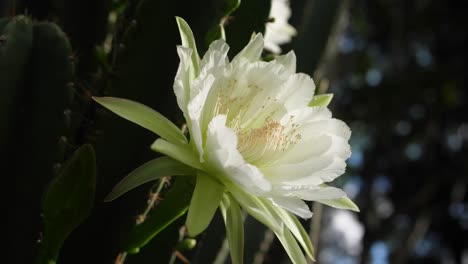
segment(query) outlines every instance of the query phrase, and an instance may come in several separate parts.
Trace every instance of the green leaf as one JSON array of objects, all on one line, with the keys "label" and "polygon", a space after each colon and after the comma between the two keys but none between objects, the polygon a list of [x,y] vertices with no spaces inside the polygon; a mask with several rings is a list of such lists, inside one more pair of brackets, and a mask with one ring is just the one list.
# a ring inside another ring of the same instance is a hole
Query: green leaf
[{"label": "green leaf", "polygon": [[165,117],[156,111],[142,104],[130,100],[112,97],[93,97],[94,100],[111,111],[125,119],[126,119],[151,131],[158,135],[162,138],[176,144],[187,143],[187,139],[183,134],[181,130]]},{"label": "green leaf", "polygon": [[152,160],[142,165],[133,171],[118,183],[106,197],[105,200],[106,202],[111,201],[115,199],[124,194],[130,190],[150,181],[152,181],[166,176],[185,175],[195,175],[196,172],[193,168],[179,162],[168,157],[160,157]]},{"label": "green leaf", "polygon": [[305,264],[307,263],[306,259],[299,246],[296,240],[286,226],[283,226],[282,232],[280,233],[275,232],[275,233],[291,260],[294,264]]},{"label": "green leaf", "polygon": [[311,101],[308,106],[310,107],[323,106],[328,106],[331,101],[333,97],[333,94],[323,94],[319,95],[315,95]]},{"label": "green leaf", "polygon": [[180,17],[176,17],[176,21],[178,25],[180,35],[182,42],[182,46],[185,47],[192,49],[192,63],[194,71],[194,79],[199,73],[199,60],[200,60],[197,49],[196,44],[193,33],[190,27],[186,21]]},{"label": "green leaf", "polygon": [[183,144],[177,145],[178,144],[173,144],[162,139],[158,139],[151,145],[151,149],[155,151],[166,155],[185,164],[197,169],[203,170],[203,168],[194,152],[191,148],[191,146],[187,144]]},{"label": "green leaf", "polygon": [[189,236],[193,237],[201,233],[207,228],[213,217],[216,210],[220,204],[222,196],[224,192],[224,187],[209,176],[201,173],[200,172],[197,176],[196,186],[191,200],[186,222],[187,230]]},{"label": "green leaf", "polygon": [[146,220],[140,224],[135,226],[131,231],[124,246],[125,251],[132,253],[138,252],[140,248],[147,244],[154,237],[176,220],[185,214],[189,206],[194,187],[195,177],[177,177],[174,183],[163,197],[159,204],[150,212]]},{"label": "green leaf", "polygon": [[229,194],[224,194],[221,204],[221,212],[223,216],[226,228],[226,232],[227,238],[229,244],[232,263],[237,264],[243,264],[244,248],[244,218],[242,214],[241,210],[236,200],[232,198]]},{"label": "green leaf", "polygon": [[332,200],[318,200],[317,202],[328,205],[335,208],[342,209],[352,210],[353,211],[358,212],[360,211],[358,207],[352,200],[347,197],[345,197],[341,198]]},{"label": "green leaf", "polygon": [[69,234],[89,216],[94,203],[96,173],[95,158],[94,151],[91,145],[87,144],[79,148],[73,155],[64,165],[57,177],[53,179],[43,196],[42,203],[42,208],[45,224],[45,235],[40,247],[38,259],[38,263],[50,263],[57,258],[61,245]]}]

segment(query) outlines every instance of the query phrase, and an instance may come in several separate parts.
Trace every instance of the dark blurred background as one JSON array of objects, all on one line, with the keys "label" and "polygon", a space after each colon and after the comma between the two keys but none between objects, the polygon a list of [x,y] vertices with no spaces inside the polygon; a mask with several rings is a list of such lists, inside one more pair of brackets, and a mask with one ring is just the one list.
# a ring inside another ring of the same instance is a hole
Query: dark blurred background
[{"label": "dark blurred background", "polygon": [[[351,145],[353,151],[346,174],[334,182],[342,187],[361,209],[359,214],[314,205],[313,223],[303,223],[307,227],[311,226],[316,245],[318,263],[468,263],[468,98],[466,77],[468,72],[467,49],[468,2],[460,0],[439,1],[433,0],[293,0],[291,23],[299,32],[292,42],[283,46],[283,52],[295,49],[298,59],[298,71],[313,75],[319,91],[335,93],[331,106],[334,116],[345,121],[352,129]],[[70,39],[76,61],[76,98],[66,115],[71,116],[73,133],[66,132],[66,154],[85,142],[95,144],[98,172],[95,207],[89,219],[67,238],[58,263],[112,263],[120,249],[120,242],[133,224],[137,214],[143,210],[150,185],[146,185],[111,203],[101,203],[103,198],[120,178],[139,165],[155,156],[148,147],[154,139],[153,135],[96,107],[89,99],[91,95],[109,95],[135,100],[153,107],[180,125],[183,121],[172,91],[172,84],[178,63],[175,46],[180,42],[174,16],[184,17],[194,30],[201,54],[206,50],[205,35],[218,16],[217,10],[223,1],[90,0],[50,1],[44,0],[0,1],[0,15],[28,14],[37,20],[49,20],[58,23]],[[53,166],[67,158],[64,154],[48,164],[38,165],[32,161],[42,155],[29,150],[32,143],[47,149],[47,142],[30,142],[28,132],[20,132],[6,149],[9,153],[8,166],[16,168],[16,172],[4,182],[9,200],[7,211],[9,248],[6,253],[7,263],[30,263],[41,235],[40,196],[53,174]],[[246,263],[289,263],[281,247],[262,226],[247,217]],[[174,245],[183,219],[178,221],[135,256],[130,256],[125,263],[165,263]],[[219,254],[224,235],[222,219],[217,215],[209,230],[199,237],[197,248],[184,254],[194,263],[212,263]],[[226,28],[227,38],[234,51],[244,45],[250,35],[250,20],[257,1],[244,0]],[[18,132],[29,126],[27,114],[35,109],[23,105],[14,125]],[[108,58],[104,62],[98,58],[102,54]],[[113,33],[115,38],[109,42],[108,35]],[[57,137],[50,140],[56,148]],[[31,174],[43,175],[30,180]],[[30,99],[26,91],[23,96]]]}]

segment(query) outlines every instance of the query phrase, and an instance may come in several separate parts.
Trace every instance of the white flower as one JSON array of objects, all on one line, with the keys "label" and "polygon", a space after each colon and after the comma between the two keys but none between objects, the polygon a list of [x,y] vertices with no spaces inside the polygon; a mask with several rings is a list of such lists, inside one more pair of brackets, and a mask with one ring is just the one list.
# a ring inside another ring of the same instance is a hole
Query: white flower
[{"label": "white flower", "polygon": [[280,45],[290,42],[292,37],[296,35],[296,31],[294,27],[288,23],[288,21],[291,15],[291,11],[288,0],[272,0],[270,12],[269,17],[273,19],[273,21],[266,24],[265,37],[265,48],[270,51],[276,54],[280,54],[281,50]]},{"label": "white flower", "polygon": [[[250,194],[266,198],[275,204],[304,218],[310,218],[312,214],[303,200],[312,201],[331,200],[346,197],[345,193],[339,189],[321,185],[332,180],[344,173],[346,165],[345,161],[351,154],[348,142],[351,132],[345,123],[332,117],[330,112],[325,106],[311,107],[307,104],[313,99],[315,86],[313,81],[308,75],[296,72],[296,58],[293,51],[270,62],[264,62],[260,60],[264,42],[262,35],[258,33],[245,48],[230,62],[227,56],[229,47],[224,40],[218,40],[212,43],[198,66],[192,66],[193,50],[186,47],[177,47],[181,62],[175,81],[174,87],[179,105],[187,120],[191,136],[201,163],[209,173],[228,186],[233,183]],[[199,73],[193,73],[199,67]]]},{"label": "white flower", "polygon": [[189,206],[186,224],[189,236],[196,236],[207,228],[216,210],[220,208],[224,218],[233,263],[242,263],[243,249],[243,218],[240,207],[271,229],[283,245],[293,263],[307,263],[300,247],[313,260],[313,249],[307,233],[301,224],[291,212],[303,218],[310,218],[312,214],[305,201],[316,201],[340,208],[359,210],[342,190],[325,185],[345,172],[345,161],[351,154],[349,145],[350,129],[342,121],[332,118],[331,113],[326,107],[331,99],[330,95],[314,96],[315,84],[308,75],[296,72],[296,58],[293,51],[270,62],[261,61],[264,40],[261,34],[257,34],[243,50],[230,62],[227,56],[229,47],[224,40],[214,41],[200,61],[192,31],[183,19],[177,18],[183,44],[177,48],[180,59],[180,64],[175,78],[174,89],[178,104],[186,119],[190,137],[190,142],[178,128],[162,115],[143,105],[124,99],[105,97],[93,99],[119,115],[152,131],[161,137],[152,144],[152,149],[168,156],[151,161],[134,170],[116,186],[105,200],[112,200],[138,185],[168,175],[196,175],[196,183]]}]

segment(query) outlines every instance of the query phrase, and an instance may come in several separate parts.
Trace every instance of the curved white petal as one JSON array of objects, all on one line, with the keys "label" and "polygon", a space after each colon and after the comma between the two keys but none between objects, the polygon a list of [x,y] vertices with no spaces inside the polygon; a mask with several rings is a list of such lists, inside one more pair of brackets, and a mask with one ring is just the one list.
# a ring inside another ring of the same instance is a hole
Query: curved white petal
[{"label": "curved white petal", "polygon": [[277,164],[289,164],[314,159],[317,157],[333,157],[344,162],[347,159],[351,156],[351,149],[348,142],[351,132],[348,126],[342,121],[335,119],[329,119],[312,122],[304,126],[298,128],[298,132],[302,138],[295,144],[290,147],[279,159],[274,162]]},{"label": "curved white petal", "polygon": [[192,54],[192,49],[180,46],[178,46],[177,50],[180,60],[179,68],[178,68],[174,83],[174,86],[173,86],[179,108],[183,111],[184,115],[187,111],[187,104],[190,97],[190,92],[191,72],[194,71],[190,69],[192,66],[191,56]]},{"label": "curved white petal", "polygon": [[261,170],[270,180],[276,184],[281,183],[295,185],[318,185],[324,182],[328,182],[343,174],[345,170],[346,163],[341,159],[333,157],[320,157],[315,159],[311,159],[300,163],[283,164],[267,167],[262,167]]},{"label": "curved white petal", "polygon": [[203,57],[200,63],[201,72],[200,75],[206,74],[208,71],[212,71],[214,69],[218,69],[226,66],[228,62],[227,54],[229,49],[229,47],[224,40],[220,39],[215,41],[211,43],[208,50]]},{"label": "curved white petal", "polygon": [[296,56],[293,50],[287,53],[287,54],[279,56],[275,59],[275,62],[284,66],[289,72],[289,73],[294,74],[296,71]]},{"label": "curved white petal", "polygon": [[269,198],[274,204],[287,210],[305,219],[311,218],[312,217],[312,213],[309,208],[305,202],[298,198],[292,197],[284,197],[278,196],[280,197],[273,197]]},{"label": "curved white petal", "polygon": [[260,195],[270,191],[271,187],[270,182],[266,180],[258,168],[246,162],[237,149],[237,136],[230,128],[226,127],[226,115],[219,115],[214,117],[208,127],[205,151],[206,159],[213,168],[216,173],[221,173],[232,181],[242,186],[247,191],[254,194]]},{"label": "curved white petal", "polygon": [[194,96],[190,101],[187,108],[188,112],[188,115],[190,119],[189,126],[192,139],[194,142],[198,151],[200,157],[200,161],[203,162],[203,157],[204,153],[203,148],[203,135],[202,128],[200,124],[202,124],[202,115],[205,102],[208,94],[215,80],[214,76],[209,75],[203,80],[198,79],[192,84],[193,90],[192,88],[192,92],[197,92]]},{"label": "curved white petal", "polygon": [[292,185],[285,184],[281,185],[274,186],[274,192],[280,194],[284,196],[293,196],[305,200],[310,201],[331,200],[346,197],[346,193],[342,190],[338,188],[326,186],[318,185],[320,186],[306,185]]},{"label": "curved white petal", "polygon": [[307,106],[313,97],[315,89],[315,84],[312,79],[308,75],[301,73],[296,73],[298,74],[291,75],[284,85],[285,85],[284,94],[284,99],[285,97],[284,104],[285,108],[289,111]]},{"label": "curved white petal", "polygon": [[252,62],[258,61],[260,58],[261,54],[263,50],[264,41],[263,36],[260,32],[253,37],[245,48],[234,57],[233,62],[233,63],[237,63],[242,59]]}]

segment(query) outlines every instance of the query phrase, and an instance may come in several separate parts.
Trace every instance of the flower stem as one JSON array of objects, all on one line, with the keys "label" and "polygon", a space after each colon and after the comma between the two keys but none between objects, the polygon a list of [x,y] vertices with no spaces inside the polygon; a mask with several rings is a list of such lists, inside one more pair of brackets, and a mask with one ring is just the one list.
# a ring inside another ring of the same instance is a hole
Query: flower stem
[{"label": "flower stem", "polygon": [[[318,261],[319,239],[321,224],[322,216],[322,204],[318,203],[319,202],[314,202],[313,207],[313,212],[314,214],[311,221],[310,228],[309,236],[315,249],[315,257],[316,261]],[[309,261],[309,263],[313,263],[311,262]]]},{"label": "flower stem", "polygon": [[[147,201],[147,205],[143,213],[139,215],[138,216],[136,220],[136,225],[138,225],[142,223],[146,220],[148,215],[153,208],[157,205],[157,202],[161,200],[161,196],[160,194],[164,187],[164,186],[169,184],[171,176],[167,176],[165,177],[164,177],[151,187],[149,197]],[[117,256],[114,262],[116,264],[123,264],[125,261],[128,252],[122,251]]]},{"label": "flower stem", "polygon": [[264,234],[264,238],[260,245],[259,251],[255,254],[254,260],[253,263],[256,264],[262,264],[264,261],[265,257],[269,250],[274,240],[275,236],[272,230],[268,228],[267,229]]},{"label": "flower stem", "polygon": [[[138,216],[136,222],[137,225],[143,223],[146,219],[149,213],[155,206],[157,202],[161,200],[160,194],[162,190],[167,183],[168,185],[170,181],[170,177],[167,176],[162,178],[159,182],[151,187],[151,189],[147,203],[147,205],[143,213]],[[156,189],[154,192],[152,190]]]}]

